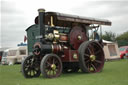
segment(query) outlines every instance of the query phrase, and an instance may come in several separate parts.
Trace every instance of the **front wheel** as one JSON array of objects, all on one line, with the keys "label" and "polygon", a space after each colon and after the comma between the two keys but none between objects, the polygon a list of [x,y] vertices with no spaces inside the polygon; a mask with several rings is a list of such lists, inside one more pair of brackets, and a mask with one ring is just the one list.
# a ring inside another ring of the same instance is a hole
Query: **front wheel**
[{"label": "front wheel", "polygon": [[41,62],[41,65],[40,66],[42,75],[47,78],[54,78],[60,76],[60,75],[62,72],[62,64],[61,60],[57,55],[53,54],[48,54],[44,56]]},{"label": "front wheel", "polygon": [[40,71],[40,67],[39,69],[40,63],[37,61],[36,60],[33,55],[29,56],[22,62],[22,73],[24,76],[26,78],[39,77],[41,72]]}]

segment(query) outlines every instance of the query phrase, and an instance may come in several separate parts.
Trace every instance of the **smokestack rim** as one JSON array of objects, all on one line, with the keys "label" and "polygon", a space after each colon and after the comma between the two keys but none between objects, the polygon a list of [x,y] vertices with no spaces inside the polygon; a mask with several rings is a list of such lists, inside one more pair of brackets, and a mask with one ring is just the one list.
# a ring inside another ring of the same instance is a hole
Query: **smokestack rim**
[{"label": "smokestack rim", "polygon": [[40,8],[39,10],[38,8],[38,12],[45,12],[45,9],[44,8]]}]

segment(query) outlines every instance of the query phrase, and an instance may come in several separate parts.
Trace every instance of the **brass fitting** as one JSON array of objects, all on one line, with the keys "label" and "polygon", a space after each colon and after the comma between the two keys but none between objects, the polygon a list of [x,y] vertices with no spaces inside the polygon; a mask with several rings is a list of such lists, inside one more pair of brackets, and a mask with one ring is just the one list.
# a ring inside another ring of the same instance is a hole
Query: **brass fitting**
[{"label": "brass fitting", "polygon": [[82,38],[79,34],[78,39],[79,40],[83,39]]},{"label": "brass fitting", "polygon": [[51,27],[54,27],[53,20],[53,16],[51,16]]}]

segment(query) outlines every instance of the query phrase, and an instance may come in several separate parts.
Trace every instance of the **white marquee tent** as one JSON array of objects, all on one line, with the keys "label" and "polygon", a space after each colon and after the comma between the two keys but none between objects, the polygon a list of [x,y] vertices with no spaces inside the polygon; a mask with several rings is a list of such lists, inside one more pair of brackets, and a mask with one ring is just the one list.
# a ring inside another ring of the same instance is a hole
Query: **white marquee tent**
[{"label": "white marquee tent", "polygon": [[116,59],[120,59],[120,55],[118,45],[116,42],[114,42],[103,40],[104,46],[105,59],[108,60]]}]

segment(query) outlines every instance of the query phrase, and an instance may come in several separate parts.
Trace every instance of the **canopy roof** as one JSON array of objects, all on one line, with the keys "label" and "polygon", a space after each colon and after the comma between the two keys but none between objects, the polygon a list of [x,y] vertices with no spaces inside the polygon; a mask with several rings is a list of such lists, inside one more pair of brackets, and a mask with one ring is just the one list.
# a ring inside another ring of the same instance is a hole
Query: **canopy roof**
[{"label": "canopy roof", "polygon": [[[87,24],[87,25],[94,24],[102,25],[106,25],[110,26],[111,25],[111,21],[103,19],[98,19],[89,17],[85,17],[73,15],[66,14],[62,13],[54,12],[46,12],[45,15],[45,23],[46,25],[51,24],[51,16],[53,19],[53,24],[56,26],[71,25],[72,23]],[[35,20],[36,25],[38,22],[38,16]]]}]

